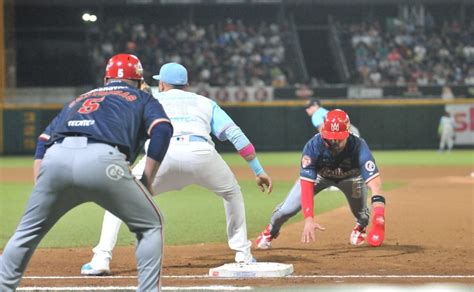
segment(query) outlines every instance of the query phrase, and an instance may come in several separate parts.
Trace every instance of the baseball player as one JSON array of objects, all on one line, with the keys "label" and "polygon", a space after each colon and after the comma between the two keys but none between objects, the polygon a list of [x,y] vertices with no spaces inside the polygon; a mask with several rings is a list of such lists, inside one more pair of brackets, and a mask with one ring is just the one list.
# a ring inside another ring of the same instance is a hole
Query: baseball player
[{"label": "baseball player", "polygon": [[[92,90],[79,96],[67,104],[39,137],[35,157],[34,169],[36,181],[26,209],[14,235],[7,244],[0,260],[0,291],[14,291],[18,286],[24,271],[35,249],[43,237],[65,213],[82,203],[92,201],[104,208],[125,222],[130,230],[136,234],[137,240],[136,256],[138,271],[138,291],[160,291],[160,280],[163,244],[162,225],[162,217],[159,210],[152,201],[150,191],[153,180],[168,147],[173,130],[170,121],[159,102],[150,95],[138,89],[143,81],[142,65],[136,56],[125,54],[117,54],[108,61],[103,87]],[[128,163],[133,163],[147,138],[150,139],[144,170],[139,182],[131,173]]]},{"label": "baseball player", "polygon": [[305,106],[305,110],[307,114],[311,117],[311,121],[313,125],[317,130],[319,132],[322,126],[324,119],[328,112],[328,110],[321,106],[321,104],[320,100],[315,98],[310,98]]},{"label": "baseball player", "polygon": [[445,150],[451,151],[453,149],[455,134],[455,122],[453,118],[451,116],[449,112],[445,111],[445,112],[441,118],[439,123],[438,130],[438,134],[440,137],[439,151],[441,152]]},{"label": "baseball player", "polygon": [[[325,116],[327,115],[328,111],[327,109],[321,106],[321,102],[319,99],[315,98],[310,98],[305,106],[305,110],[307,114],[311,117],[311,121],[313,125],[317,130],[319,133],[320,131],[324,121]],[[360,133],[358,129],[352,124],[351,124],[349,129],[350,133],[360,137]]]},{"label": "baseball player", "polygon": [[276,207],[272,215],[270,222],[256,240],[256,246],[260,249],[270,249],[272,240],[278,236],[281,226],[290,218],[295,215],[302,209],[305,219],[305,225],[301,241],[306,243],[315,239],[315,229],[323,230],[325,229],[313,220],[313,196],[330,186],[336,186],[343,192],[347,199],[353,214],[356,220],[356,224],[350,235],[350,243],[354,245],[360,245],[364,243],[366,236],[366,231],[369,220],[369,210],[367,206],[367,199],[368,187],[371,191],[372,195],[371,199],[373,216],[372,221],[372,227],[368,234],[367,240],[370,245],[375,246],[381,245],[384,239],[384,213],[385,199],[381,194],[381,181],[375,161],[366,143],[363,139],[351,134],[348,130],[350,125],[349,118],[344,111],[336,109],[329,112],[326,116],[320,133],[309,140],[304,148],[302,157],[300,175],[300,183],[294,186],[284,201]]},{"label": "baseball player", "polygon": [[[168,151],[152,185],[155,194],[159,194],[169,191],[182,189],[186,186],[194,184],[202,186],[215,193],[223,199],[226,214],[228,242],[229,247],[236,252],[234,261],[242,263],[250,263],[255,261],[251,253],[251,243],[247,238],[247,234],[244,203],[242,193],[234,175],[228,166],[215,149],[210,134],[211,133],[221,141],[228,140],[233,144],[238,152],[248,163],[256,177],[257,183],[261,190],[271,192],[272,188],[271,178],[266,174],[258,159],[253,145],[242,131],[222,109],[213,101],[203,96],[184,90],[188,82],[187,68],[177,63],[167,63],[160,68],[159,74],[152,77],[157,80],[160,93],[156,96],[169,116],[174,128],[173,136]],[[101,275],[110,273],[109,263],[112,258],[112,250],[115,245],[121,222],[118,218],[106,212],[104,216],[102,231],[99,244],[93,249],[94,255],[90,263],[83,265],[80,274],[89,275]],[[132,170],[135,175],[141,175],[145,161],[141,160],[139,164]]]}]

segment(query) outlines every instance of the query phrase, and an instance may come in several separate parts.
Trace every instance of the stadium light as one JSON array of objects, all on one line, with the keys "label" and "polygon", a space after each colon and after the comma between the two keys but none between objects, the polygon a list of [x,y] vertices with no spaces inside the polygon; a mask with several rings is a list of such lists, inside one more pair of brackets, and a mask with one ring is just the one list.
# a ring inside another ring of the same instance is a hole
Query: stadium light
[{"label": "stadium light", "polygon": [[85,13],[82,16],[82,20],[85,22],[93,22],[97,21],[97,16],[93,14]]},{"label": "stadium light", "polygon": [[84,13],[82,16],[82,20],[86,22],[89,21],[90,15],[89,13]]}]

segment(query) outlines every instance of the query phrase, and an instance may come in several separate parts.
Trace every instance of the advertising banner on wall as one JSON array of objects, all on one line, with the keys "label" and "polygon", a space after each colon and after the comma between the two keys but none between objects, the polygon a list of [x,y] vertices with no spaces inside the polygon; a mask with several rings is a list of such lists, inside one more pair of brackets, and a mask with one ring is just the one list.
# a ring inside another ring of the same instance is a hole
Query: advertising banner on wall
[{"label": "advertising banner on wall", "polygon": [[[209,98],[217,102],[260,102],[273,101],[273,87],[190,87],[185,90],[199,94]],[[157,88],[153,86],[152,90],[154,94],[158,93]]]},{"label": "advertising banner on wall", "polygon": [[456,132],[455,145],[474,145],[474,103],[469,104],[464,104],[446,105],[446,111],[448,111],[454,119],[456,124],[455,131]]},{"label": "advertising banner on wall", "polygon": [[[295,87],[276,88],[274,94],[274,98],[278,100],[295,99],[299,99],[313,96],[311,97],[338,99],[348,98],[353,99],[368,99],[391,98],[441,98],[443,91],[443,86],[419,86],[414,84],[403,86],[394,86],[372,87],[363,86],[341,85],[332,85],[313,87],[302,85]],[[451,86],[450,89],[455,97],[474,98],[474,86]]]}]

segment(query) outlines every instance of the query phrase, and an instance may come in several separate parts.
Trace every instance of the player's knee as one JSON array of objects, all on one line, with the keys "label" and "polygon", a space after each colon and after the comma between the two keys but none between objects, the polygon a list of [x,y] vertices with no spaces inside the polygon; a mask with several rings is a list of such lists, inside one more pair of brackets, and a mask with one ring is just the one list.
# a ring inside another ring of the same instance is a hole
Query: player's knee
[{"label": "player's knee", "polygon": [[226,198],[236,196],[241,196],[241,189],[239,185],[238,184],[234,184],[226,187],[221,190],[217,191],[216,194],[221,197]]}]

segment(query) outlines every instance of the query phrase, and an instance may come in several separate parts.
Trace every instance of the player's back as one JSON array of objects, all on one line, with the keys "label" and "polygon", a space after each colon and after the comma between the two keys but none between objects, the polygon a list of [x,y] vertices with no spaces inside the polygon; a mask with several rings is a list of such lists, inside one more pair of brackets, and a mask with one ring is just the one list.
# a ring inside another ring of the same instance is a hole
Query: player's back
[{"label": "player's back", "polygon": [[209,134],[211,130],[212,113],[213,109],[211,100],[203,96],[194,93],[176,89],[172,89],[165,92],[160,93],[155,96],[161,103],[172,123],[174,129],[173,136],[186,135],[196,135],[204,137],[210,140]]},{"label": "player's back", "polygon": [[[105,86],[90,91],[79,96],[67,105],[45,131],[42,135],[46,134],[52,136],[49,143],[59,140],[67,136],[86,136],[97,141],[118,146],[123,153],[133,162],[147,137],[147,130],[154,120],[167,119],[162,107],[148,94],[122,82],[112,82]],[[143,124],[144,117],[147,121]]]}]

